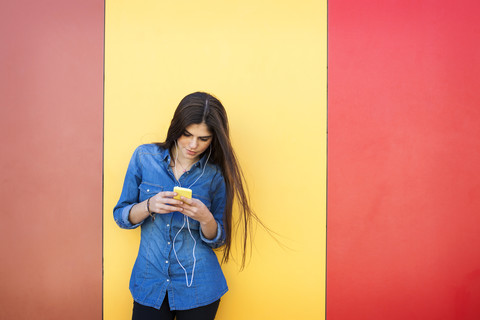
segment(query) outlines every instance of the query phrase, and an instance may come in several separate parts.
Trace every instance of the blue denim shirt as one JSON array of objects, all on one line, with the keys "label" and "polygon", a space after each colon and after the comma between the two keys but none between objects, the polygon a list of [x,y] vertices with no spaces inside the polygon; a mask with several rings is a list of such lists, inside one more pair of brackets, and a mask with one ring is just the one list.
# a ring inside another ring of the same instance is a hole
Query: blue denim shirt
[{"label": "blue denim shirt", "polygon": [[[212,213],[218,225],[216,238],[210,240],[204,237],[201,231],[199,222],[188,218],[191,234],[186,224],[175,240],[175,252],[173,249],[174,239],[184,223],[184,215],[179,212],[164,214],[157,214],[154,221],[149,217],[140,223],[133,226],[128,220],[129,212],[132,206],[162,191],[172,191],[178,184],[170,167],[170,152],[153,144],[139,146],[135,151],[129,164],[120,198],[114,209],[114,219],[121,228],[132,229],[141,226],[141,240],[138,255],[132,271],[130,282],[130,290],[135,301],[141,304],[159,309],[167,291],[171,310],[185,310],[207,305],[217,300],[228,291],[225,278],[213,249],[225,244],[225,236],[223,220],[226,198],[225,181],[218,166],[206,162],[205,156],[180,177],[179,181],[182,187],[188,187],[201,175],[204,168],[204,174],[191,188],[193,197],[202,201]],[[179,260],[187,272],[189,285],[194,270],[193,283],[187,288],[186,274],[178,262]],[[195,253],[196,263],[193,271],[194,258],[193,253],[194,242],[191,235],[196,239]]]}]

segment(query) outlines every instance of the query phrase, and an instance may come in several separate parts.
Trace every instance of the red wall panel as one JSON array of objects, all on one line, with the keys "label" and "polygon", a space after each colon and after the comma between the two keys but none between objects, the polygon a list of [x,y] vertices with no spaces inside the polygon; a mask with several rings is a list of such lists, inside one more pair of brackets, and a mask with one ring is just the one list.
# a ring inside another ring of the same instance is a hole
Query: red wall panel
[{"label": "red wall panel", "polygon": [[0,7],[1,48],[0,53],[0,141],[2,146],[0,191],[1,197],[0,249],[2,256],[0,267],[0,319],[102,319],[102,152],[103,100],[103,1],[94,0],[76,1],[21,1],[3,1]]},{"label": "red wall panel", "polygon": [[327,319],[480,319],[480,115],[480,54],[478,17],[480,6],[477,1],[375,1],[331,0],[329,6],[328,192],[327,269]]}]

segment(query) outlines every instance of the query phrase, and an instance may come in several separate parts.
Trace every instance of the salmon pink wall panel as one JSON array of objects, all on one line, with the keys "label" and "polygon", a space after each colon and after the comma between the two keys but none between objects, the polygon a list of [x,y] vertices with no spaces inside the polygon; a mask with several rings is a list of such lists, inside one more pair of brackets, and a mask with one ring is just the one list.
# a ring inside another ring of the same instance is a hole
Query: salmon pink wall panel
[{"label": "salmon pink wall panel", "polygon": [[93,0],[71,1],[49,1],[17,0],[3,2],[0,6],[0,104],[1,108],[0,127],[0,143],[2,150],[0,161],[1,176],[0,185],[1,202],[0,243],[1,260],[0,267],[0,319],[102,319],[102,143],[103,109],[103,1]]},{"label": "salmon pink wall panel", "polygon": [[327,259],[327,320],[371,319],[480,319],[480,25],[479,21],[480,5],[478,1],[453,1],[331,0],[329,4],[329,95]]}]

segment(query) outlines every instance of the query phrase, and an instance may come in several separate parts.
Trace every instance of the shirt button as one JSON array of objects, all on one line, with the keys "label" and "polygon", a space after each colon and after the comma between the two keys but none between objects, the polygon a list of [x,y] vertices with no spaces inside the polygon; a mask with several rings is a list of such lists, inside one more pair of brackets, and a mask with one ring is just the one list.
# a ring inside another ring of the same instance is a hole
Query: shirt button
[{"label": "shirt button", "polygon": [[170,227],[170,224],[165,225],[168,227]]},{"label": "shirt button", "polygon": [[170,282],[170,280],[168,279],[165,281]]},{"label": "shirt button", "polygon": [[145,191],[150,192],[150,190],[148,189]]},{"label": "shirt button", "polygon": [[168,264],[169,262],[170,261],[166,260],[165,263]]},{"label": "shirt button", "polygon": [[172,243],[170,242],[166,243],[169,245]]}]

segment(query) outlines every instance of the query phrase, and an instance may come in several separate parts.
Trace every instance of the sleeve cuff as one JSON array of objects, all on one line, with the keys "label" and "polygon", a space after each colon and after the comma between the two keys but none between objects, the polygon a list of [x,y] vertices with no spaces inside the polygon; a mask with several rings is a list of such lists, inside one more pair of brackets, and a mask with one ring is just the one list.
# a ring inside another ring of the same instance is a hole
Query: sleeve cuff
[{"label": "sleeve cuff", "polygon": [[119,226],[125,229],[134,229],[143,224],[143,221],[137,224],[133,225],[128,219],[131,208],[136,204],[132,204],[127,206],[122,209],[121,214],[120,221],[118,221]]},{"label": "sleeve cuff", "polygon": [[216,220],[217,224],[217,234],[215,238],[213,239],[208,239],[204,236],[202,231],[200,229],[200,236],[203,242],[215,248],[223,245],[225,241],[223,235],[221,224]]}]

